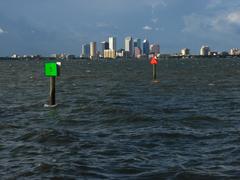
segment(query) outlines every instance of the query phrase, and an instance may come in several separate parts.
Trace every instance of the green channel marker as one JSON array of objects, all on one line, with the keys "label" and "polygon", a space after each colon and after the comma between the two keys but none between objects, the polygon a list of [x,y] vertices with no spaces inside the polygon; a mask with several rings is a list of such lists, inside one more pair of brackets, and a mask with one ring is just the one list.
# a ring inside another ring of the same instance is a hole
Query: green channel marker
[{"label": "green channel marker", "polygon": [[45,76],[50,77],[54,77],[58,76],[58,71],[57,64],[55,63],[46,63],[45,66]]}]

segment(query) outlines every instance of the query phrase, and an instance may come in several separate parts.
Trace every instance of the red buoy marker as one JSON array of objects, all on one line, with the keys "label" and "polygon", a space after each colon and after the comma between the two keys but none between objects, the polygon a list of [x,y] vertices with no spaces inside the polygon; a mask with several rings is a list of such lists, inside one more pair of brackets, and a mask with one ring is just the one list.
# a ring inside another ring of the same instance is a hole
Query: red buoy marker
[{"label": "red buoy marker", "polygon": [[153,66],[153,80],[155,81],[157,78],[157,67],[158,61],[157,56],[156,56],[152,57],[152,58],[150,62],[150,64],[154,65]]}]

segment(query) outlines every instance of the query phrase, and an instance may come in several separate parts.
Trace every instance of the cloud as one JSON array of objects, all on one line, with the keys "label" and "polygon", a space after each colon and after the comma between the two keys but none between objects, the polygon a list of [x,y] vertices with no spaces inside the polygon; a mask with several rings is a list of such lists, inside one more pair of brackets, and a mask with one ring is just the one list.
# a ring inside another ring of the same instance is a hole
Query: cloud
[{"label": "cloud", "polygon": [[240,32],[240,10],[235,10],[237,11],[226,12],[228,11],[223,12],[219,12],[211,16],[210,15],[196,14],[192,14],[183,18],[184,23],[184,27],[182,31],[182,32],[187,33],[195,33],[201,35],[201,34],[218,33],[230,34],[232,35]]},{"label": "cloud", "polygon": [[181,32],[187,33],[198,34],[196,35],[202,36],[206,35],[219,37],[220,38],[224,33],[224,35],[235,36],[240,32],[240,1],[238,0],[233,0],[229,1],[225,0],[206,0],[206,4],[205,9],[200,13],[193,13],[189,15],[183,17],[184,27]]},{"label": "cloud", "polygon": [[208,25],[209,23],[210,25],[209,19],[206,19],[208,18],[202,15],[194,14],[192,14],[188,16],[184,16],[183,18],[184,24],[184,29],[183,27],[182,32],[186,32],[189,33],[193,32],[197,32],[203,29],[206,29]]},{"label": "cloud", "polygon": [[232,12],[227,15],[226,19],[228,22],[233,24],[240,25],[240,11],[235,11],[237,12]]},{"label": "cloud", "polygon": [[223,10],[229,9],[227,10],[232,9],[232,10],[235,9],[237,7],[239,7],[240,3],[240,1],[238,0],[233,0],[229,1],[225,0],[208,0],[206,3],[206,9],[209,10],[209,9],[214,10],[225,9]]},{"label": "cloud", "polygon": [[146,5],[151,7],[151,11],[152,15],[156,13],[154,12],[160,7],[165,7],[163,8],[167,7],[167,4],[165,0],[145,0],[144,3]]},{"label": "cloud", "polygon": [[150,31],[153,29],[153,28],[147,25],[143,27],[143,30]]},{"label": "cloud", "polygon": [[166,1],[164,0],[148,0],[146,1],[147,5],[150,5],[153,9],[158,7],[159,6],[166,7],[167,5]]},{"label": "cloud", "polygon": [[6,33],[0,26],[0,34]]},{"label": "cloud", "polygon": [[210,0],[207,4],[206,8],[209,9],[211,9],[216,8],[222,4],[223,0]]}]

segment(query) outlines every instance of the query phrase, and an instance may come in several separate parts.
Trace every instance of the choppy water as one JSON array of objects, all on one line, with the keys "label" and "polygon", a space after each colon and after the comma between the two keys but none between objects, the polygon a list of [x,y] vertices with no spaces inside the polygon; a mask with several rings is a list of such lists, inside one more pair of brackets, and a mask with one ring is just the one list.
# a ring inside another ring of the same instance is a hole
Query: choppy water
[{"label": "choppy water", "polygon": [[0,61],[0,179],[127,179],[239,179],[240,175],[240,59],[228,60],[168,60],[160,61],[158,68],[158,75],[159,83],[152,82],[151,66],[145,61],[103,61],[99,62],[77,61],[64,61],[61,76],[57,81],[57,101],[59,106],[53,110],[42,106],[47,102],[49,81],[43,74],[43,62],[25,61]]}]

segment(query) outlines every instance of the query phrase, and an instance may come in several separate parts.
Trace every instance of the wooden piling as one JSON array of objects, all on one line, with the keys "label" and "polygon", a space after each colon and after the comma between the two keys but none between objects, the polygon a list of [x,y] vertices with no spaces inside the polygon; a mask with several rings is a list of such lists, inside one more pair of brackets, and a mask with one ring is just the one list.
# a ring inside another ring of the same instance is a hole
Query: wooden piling
[{"label": "wooden piling", "polygon": [[50,89],[49,100],[49,104],[50,106],[54,106],[56,103],[55,97],[57,96],[55,96],[56,90],[56,77],[50,77]]},{"label": "wooden piling", "polygon": [[157,64],[153,64],[153,80],[155,81],[157,78]]}]

